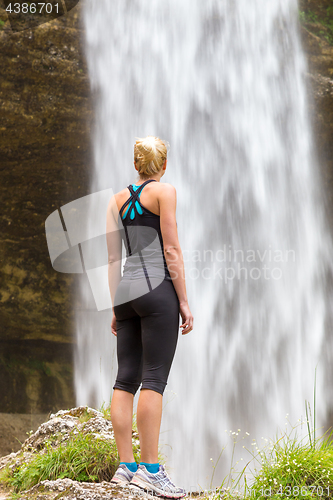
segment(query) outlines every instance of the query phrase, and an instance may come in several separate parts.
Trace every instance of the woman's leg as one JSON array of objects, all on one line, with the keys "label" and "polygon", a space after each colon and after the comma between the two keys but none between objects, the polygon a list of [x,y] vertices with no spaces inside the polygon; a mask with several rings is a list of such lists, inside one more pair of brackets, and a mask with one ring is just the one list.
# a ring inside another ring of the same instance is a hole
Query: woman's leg
[{"label": "woman's leg", "polygon": [[134,459],[132,445],[132,429],[133,407],[133,401],[134,397],[131,393],[118,389],[114,389],[114,391],[111,402],[111,409],[110,409],[112,425],[113,425],[115,439],[120,460],[120,462],[134,462]]},{"label": "woman's leg", "polygon": [[[118,305],[113,306],[116,317],[117,339],[117,349],[118,371],[116,381],[113,387],[114,391],[111,403],[111,418],[118,452],[121,462],[134,462],[132,446],[132,434],[133,402],[134,396],[141,382],[142,372],[142,351],[140,318],[132,308],[130,302],[125,301],[128,296],[129,283],[122,281],[118,286],[116,296],[118,299]],[[120,299],[124,300],[123,304]]]},{"label": "woman's leg", "polygon": [[172,282],[164,280],[161,284],[147,294],[132,301],[133,308],[141,318],[141,331],[143,360],[142,383],[137,410],[137,422],[140,440],[141,454],[141,461],[148,463],[158,463],[158,444],[162,411],[162,398],[175,352],[179,331],[179,302]]},{"label": "woman's leg", "polygon": [[158,463],[158,446],[162,412],[162,394],[148,389],[141,389],[137,409],[137,423],[140,441],[141,457],[141,462],[152,463]]}]

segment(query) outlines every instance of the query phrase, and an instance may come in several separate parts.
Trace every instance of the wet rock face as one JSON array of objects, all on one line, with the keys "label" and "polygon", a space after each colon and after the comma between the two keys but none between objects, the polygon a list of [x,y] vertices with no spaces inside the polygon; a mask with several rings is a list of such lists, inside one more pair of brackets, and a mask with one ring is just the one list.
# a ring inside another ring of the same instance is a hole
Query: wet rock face
[{"label": "wet rock face", "polygon": [[[8,22],[3,25],[0,34],[1,57],[0,62],[1,84],[0,88],[1,110],[0,144],[1,166],[1,188],[2,211],[0,220],[2,237],[5,243],[0,250],[0,267],[3,278],[1,285],[1,339],[40,339],[59,342],[72,342],[72,307],[70,289],[74,276],[55,272],[52,268],[48,252],[45,234],[45,219],[56,209],[88,192],[89,150],[90,122],[92,114],[88,74],[84,57],[81,21],[81,3],[66,16],[42,25],[35,29],[12,34]],[[3,9],[0,18],[4,19],[5,15]]]},{"label": "wet rock face", "polygon": [[71,407],[74,397],[72,366],[72,347],[69,343],[49,342],[42,340],[0,341],[0,396],[1,413],[12,413],[14,404],[16,413],[29,413],[33,414],[42,413],[46,414],[50,411],[55,411],[60,401],[63,407]]},{"label": "wet rock face", "polygon": [[[47,420],[48,416],[47,414],[32,414],[28,415],[24,414],[16,414],[0,413],[0,457],[7,455],[18,450],[26,438],[27,440],[27,433],[36,431],[40,424]],[[1,500],[1,494],[0,499]]]},{"label": "wet rock face", "polygon": [[[0,302],[1,310],[0,333],[0,412],[44,413],[60,406],[73,406],[74,401],[72,360],[75,300],[72,292],[76,276],[54,272],[50,262],[45,233],[45,218],[59,207],[89,193],[89,172],[91,165],[90,140],[92,112],[88,72],[84,55],[83,31],[81,21],[82,1],[65,16],[35,28],[15,33],[11,32],[3,1],[0,0],[0,94],[1,108],[0,141],[1,174],[0,191],[2,206],[0,218],[2,244],[0,248]],[[37,342],[42,341],[41,348],[35,349]],[[28,355],[24,361],[24,350]]]},{"label": "wet rock face", "polygon": [[299,0],[299,6],[301,13],[301,34],[303,47],[307,57],[308,67],[307,81],[308,85],[310,112],[321,172],[327,205],[327,210],[330,222],[333,222],[333,6],[331,0]]}]

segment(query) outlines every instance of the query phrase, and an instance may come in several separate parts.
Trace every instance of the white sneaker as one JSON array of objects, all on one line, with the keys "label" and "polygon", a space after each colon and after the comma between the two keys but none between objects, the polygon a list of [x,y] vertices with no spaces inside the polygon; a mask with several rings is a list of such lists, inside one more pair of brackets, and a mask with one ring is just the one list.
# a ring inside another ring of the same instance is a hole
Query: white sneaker
[{"label": "white sneaker", "polygon": [[182,488],[176,487],[172,482],[165,470],[163,465],[159,465],[159,471],[156,473],[149,473],[144,465],[139,465],[138,469],[131,480],[130,485],[134,485],[139,487],[147,491],[147,492],[154,493],[159,496],[170,498],[181,498],[186,496],[186,491]]},{"label": "white sneaker", "polygon": [[120,485],[130,484],[129,483],[135,474],[129,470],[125,464],[120,464],[116,472],[110,482]]}]

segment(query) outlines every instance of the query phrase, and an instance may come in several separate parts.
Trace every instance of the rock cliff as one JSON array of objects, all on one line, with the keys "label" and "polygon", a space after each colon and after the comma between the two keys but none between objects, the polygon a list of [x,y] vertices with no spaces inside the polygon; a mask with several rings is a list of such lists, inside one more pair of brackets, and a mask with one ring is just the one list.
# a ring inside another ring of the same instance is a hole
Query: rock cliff
[{"label": "rock cliff", "polygon": [[1,121],[0,125],[1,189],[2,210],[0,219],[2,242],[0,249],[0,271],[2,278],[0,286],[1,315],[0,338],[0,412],[44,413],[59,407],[72,406],[74,402],[72,364],[73,324],[73,298],[72,289],[76,276],[54,272],[50,262],[45,235],[45,220],[54,210],[75,199],[89,193],[88,182],[91,162],[90,131],[93,117],[88,74],[84,55],[81,17],[82,1],[65,16],[21,32],[12,33],[3,4],[0,0],[0,75]]},{"label": "rock cliff", "polygon": [[327,209],[330,222],[333,223],[333,6],[331,0],[300,0],[299,4],[302,40],[304,50],[307,57],[308,69],[307,79],[309,99],[308,100],[315,141],[320,165],[327,203]]}]

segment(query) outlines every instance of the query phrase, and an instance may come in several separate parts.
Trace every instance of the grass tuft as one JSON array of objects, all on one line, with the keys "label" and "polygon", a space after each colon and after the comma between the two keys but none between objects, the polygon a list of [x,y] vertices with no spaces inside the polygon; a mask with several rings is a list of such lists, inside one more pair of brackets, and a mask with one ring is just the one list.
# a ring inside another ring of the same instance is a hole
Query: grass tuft
[{"label": "grass tuft", "polygon": [[[58,444],[58,434],[51,436],[42,448],[34,452],[22,461],[24,454],[23,449],[21,455],[17,457],[19,465],[8,465],[0,471],[0,482],[13,490],[12,496],[20,499],[20,492],[31,488],[45,479],[52,480],[67,478],[81,482],[95,482],[110,481],[119,465],[119,458],[114,438],[107,439],[92,432],[87,433],[83,430],[79,432],[75,429],[66,441]],[[140,461],[140,444],[136,421],[136,415],[133,415],[132,439],[134,459],[138,464]],[[78,417],[81,424],[87,422],[95,415],[87,410]],[[110,408],[103,405],[99,410],[103,415],[105,419],[110,420]],[[159,453],[160,463],[164,463],[164,456]]]},{"label": "grass tuft", "polygon": [[[333,498],[333,429],[326,431],[323,436],[316,438],[316,370],[315,368],[313,411],[312,417],[309,401],[305,401],[306,421],[291,427],[290,432],[284,431],[281,437],[277,437],[270,442],[266,439],[267,444],[260,450],[256,444],[252,443],[257,451],[248,450],[253,457],[238,475],[237,481],[231,477],[234,469],[231,463],[231,469],[229,474],[224,480],[213,496],[214,500],[224,499],[263,500],[267,498],[274,500],[310,500],[314,499],[327,500]],[[297,427],[303,423],[307,424],[307,435],[301,439],[297,434]],[[247,481],[246,471],[248,464],[258,463],[258,469],[249,472],[252,477],[251,482]],[[241,478],[245,479],[242,493],[235,490]],[[238,436],[237,432],[232,432],[231,436]]]},{"label": "grass tuft", "polygon": [[41,481],[46,479],[53,480],[61,478],[68,478],[79,481],[88,481],[93,482],[105,480],[109,480],[112,476],[117,465],[117,454],[113,440],[109,443],[90,434],[85,435],[81,434],[71,438],[65,444],[61,444],[54,450],[48,442],[46,445],[45,452],[37,455],[29,462],[25,463],[13,470],[12,474],[8,477],[6,483],[14,488],[16,492],[31,488]]},{"label": "grass tuft", "polygon": [[279,499],[287,497],[291,499],[309,499],[318,498],[325,499],[332,498],[333,488],[333,447],[331,441],[332,430],[329,435],[306,443],[298,439],[297,434],[293,437],[285,435],[272,444],[269,449],[265,449],[260,452],[261,462],[261,470],[256,475],[252,484],[245,489],[246,496],[255,499],[261,499],[268,496],[274,499]]},{"label": "grass tuft", "polygon": [[[119,460],[116,447],[114,440],[107,441],[91,433],[87,434],[80,433],[75,436],[71,436],[69,440],[64,444],[60,444],[56,449],[52,448],[51,444],[47,442],[43,453],[36,454],[30,461],[15,468],[11,471],[8,467],[1,474],[0,481],[13,488],[17,492],[28,489],[45,479],[52,480],[67,478],[78,481],[98,482],[110,480],[119,464]],[[134,445],[134,455],[137,460],[139,456],[139,447]]]}]

